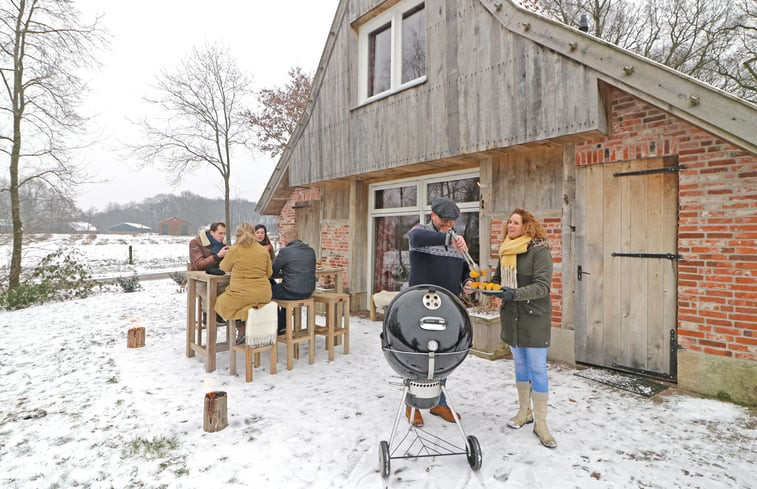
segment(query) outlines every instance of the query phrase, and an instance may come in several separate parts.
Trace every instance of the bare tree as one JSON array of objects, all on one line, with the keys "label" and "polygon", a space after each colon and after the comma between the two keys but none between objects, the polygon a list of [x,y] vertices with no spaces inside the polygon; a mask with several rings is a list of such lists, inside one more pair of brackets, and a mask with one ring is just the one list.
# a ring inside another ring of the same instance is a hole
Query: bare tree
[{"label": "bare tree", "polygon": [[289,70],[290,81],[283,87],[277,87],[261,90],[259,96],[260,110],[256,112],[248,111],[245,114],[246,119],[257,135],[256,147],[262,151],[267,152],[273,157],[280,155],[285,148],[305,108],[311,89],[312,77],[304,73],[300,67],[294,67]]},{"label": "bare tree", "polygon": [[177,183],[185,174],[207,164],[215,169],[223,179],[226,223],[231,227],[230,200],[230,184],[232,172],[232,154],[234,146],[245,146],[249,129],[243,114],[246,97],[250,95],[250,77],[242,73],[236,61],[227,48],[216,45],[206,45],[201,48],[195,47],[173,72],[162,72],[157,79],[158,97],[145,99],[160,109],[160,116],[144,117],[139,123],[144,135],[144,141],[133,147],[133,153],[147,163],[159,161]]},{"label": "bare tree", "polygon": [[[19,189],[19,200],[24,233],[37,233],[42,232],[53,233],[70,231],[69,223],[76,219],[78,212],[72,198],[51,187],[44,181],[40,179],[32,179]],[[1,199],[0,204],[0,215],[11,216],[9,199]],[[0,184],[9,187],[6,180]],[[12,232],[12,227],[8,230]]]},{"label": "bare tree", "polygon": [[588,18],[590,33],[617,45],[752,101],[757,99],[755,68],[757,64],[755,42],[756,23],[753,0],[726,0],[715,2],[704,0],[646,0],[642,3],[625,0],[528,0],[524,6],[573,27],[578,27],[582,14]]},{"label": "bare tree", "polygon": [[23,223],[20,194],[22,188],[35,182],[47,186],[65,199],[79,181],[78,171],[69,158],[70,147],[66,144],[73,134],[83,132],[86,119],[76,112],[86,92],[86,85],[79,75],[84,67],[94,64],[93,51],[105,40],[96,20],[90,24],[81,23],[73,0],[13,0],[0,3],[0,76],[3,84],[0,99],[0,151],[9,157],[9,180],[0,192],[9,194],[13,237],[12,253],[8,289],[19,287],[22,264]]},{"label": "bare tree", "polygon": [[739,19],[730,38],[733,43],[732,49],[724,56],[715,60],[715,66],[714,71],[721,81],[719,87],[757,103],[757,4],[752,0],[741,0],[735,3],[735,9]]}]

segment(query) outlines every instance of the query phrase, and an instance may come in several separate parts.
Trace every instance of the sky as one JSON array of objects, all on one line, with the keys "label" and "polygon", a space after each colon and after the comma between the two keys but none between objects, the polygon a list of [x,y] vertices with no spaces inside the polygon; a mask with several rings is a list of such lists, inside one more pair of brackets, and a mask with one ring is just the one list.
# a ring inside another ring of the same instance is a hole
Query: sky
[{"label": "sky", "polygon": [[[140,133],[132,123],[154,110],[142,100],[149,92],[161,70],[170,70],[195,47],[208,43],[218,43],[228,46],[244,71],[252,76],[254,90],[286,85],[290,67],[297,65],[310,73],[316,70],[339,0],[223,0],[212,2],[205,0],[76,0],[84,20],[92,20],[96,14],[104,14],[104,24],[111,37],[109,48],[100,55],[101,69],[91,73],[90,85],[91,93],[83,109],[84,113],[96,116],[91,127],[98,142],[76,154],[77,160],[86,163],[91,182],[78,188],[77,203],[84,210],[104,208],[110,202],[122,203],[137,202],[160,193],[177,193],[186,190],[212,198],[223,198],[222,177],[214,170],[200,171],[174,187],[164,173],[155,169],[139,169],[137,161],[127,158],[122,145],[138,140]],[[242,149],[237,151],[232,162],[232,197],[257,201],[275,165],[275,160],[264,154]]]},{"label": "sky", "polygon": [[[550,396],[547,422],[559,446],[552,450],[542,447],[529,425],[515,431],[505,425],[517,406],[512,360],[491,361],[469,355],[451,374],[446,386],[466,433],[478,438],[484,463],[478,471],[471,470],[464,456],[391,459],[388,479],[378,473],[378,443],[389,440],[402,393],[380,347],[381,322],[352,315],[348,355],[338,346],[334,360],[329,362],[322,337],[316,338],[315,363],[308,364],[308,346],[303,345],[291,371],[286,369],[284,345],[279,345],[278,373],[271,375],[266,352],[250,383],[245,383],[242,355],[237,360],[240,376],[229,375],[229,352],[218,353],[216,372],[206,373],[202,356],[186,357],[186,296],[171,279],[142,280],[142,290],[127,294],[114,287],[87,298],[46,304],[16,311],[0,310],[0,373],[4,402],[0,404],[0,488],[13,489],[87,487],[96,488],[196,488],[200,487],[306,489],[344,488],[357,489],[657,488],[752,489],[757,461],[757,417],[747,408],[669,388],[649,399],[578,376],[578,368],[549,362]],[[97,274],[130,276],[132,267],[141,274],[183,264],[186,258],[186,238],[149,235],[49,235],[36,246],[75,245]],[[208,391],[226,391],[228,426],[219,432],[204,432],[202,419],[204,396]],[[456,427],[424,411],[424,431],[459,446],[463,439]],[[126,348],[129,327],[145,327],[145,347]],[[135,248],[135,266],[124,265],[126,242]],[[410,427],[401,416],[393,448]],[[9,246],[0,242],[0,255]]]}]

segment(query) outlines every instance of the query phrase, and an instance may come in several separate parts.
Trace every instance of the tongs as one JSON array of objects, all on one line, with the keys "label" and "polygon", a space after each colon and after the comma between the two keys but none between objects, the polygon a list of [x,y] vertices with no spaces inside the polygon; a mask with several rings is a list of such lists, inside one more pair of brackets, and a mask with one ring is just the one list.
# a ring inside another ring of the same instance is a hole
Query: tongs
[{"label": "tongs", "polygon": [[[463,257],[467,263],[470,269],[476,271],[479,277],[481,276],[481,269],[472,258],[468,252],[466,251],[459,250]],[[457,241],[458,235],[453,228],[450,228],[449,233],[451,240]]]}]

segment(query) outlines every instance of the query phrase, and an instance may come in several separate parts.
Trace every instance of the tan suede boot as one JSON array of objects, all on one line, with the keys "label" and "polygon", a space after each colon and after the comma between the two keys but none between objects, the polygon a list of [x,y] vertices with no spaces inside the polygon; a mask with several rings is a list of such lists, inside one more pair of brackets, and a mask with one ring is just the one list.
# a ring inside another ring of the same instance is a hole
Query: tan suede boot
[{"label": "tan suede boot", "polygon": [[538,437],[543,445],[548,448],[555,448],[557,444],[554,438],[549,431],[547,426],[546,419],[547,403],[549,395],[548,393],[532,392],[534,423],[534,432]]},{"label": "tan suede boot", "polygon": [[508,421],[508,426],[515,429],[521,428],[524,425],[533,422],[533,418],[531,406],[531,386],[530,382],[516,382],[516,386],[518,394],[519,405],[519,409],[516,415]]}]

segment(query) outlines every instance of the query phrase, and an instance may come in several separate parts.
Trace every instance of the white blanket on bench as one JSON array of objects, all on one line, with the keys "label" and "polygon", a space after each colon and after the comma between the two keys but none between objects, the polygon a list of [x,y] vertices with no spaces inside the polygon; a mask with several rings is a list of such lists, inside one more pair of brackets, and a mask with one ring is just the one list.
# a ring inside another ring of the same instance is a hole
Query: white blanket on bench
[{"label": "white blanket on bench", "polygon": [[246,344],[253,347],[267,345],[275,343],[277,337],[278,323],[278,305],[274,302],[269,302],[262,307],[249,309],[245,332],[246,336]]}]

